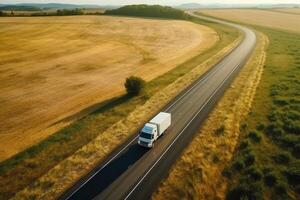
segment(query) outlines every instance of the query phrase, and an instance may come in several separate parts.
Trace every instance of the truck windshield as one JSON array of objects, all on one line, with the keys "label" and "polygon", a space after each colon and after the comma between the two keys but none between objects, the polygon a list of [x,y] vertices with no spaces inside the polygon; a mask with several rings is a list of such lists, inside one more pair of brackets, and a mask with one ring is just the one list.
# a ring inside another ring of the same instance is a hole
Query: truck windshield
[{"label": "truck windshield", "polygon": [[153,137],[153,135],[151,134],[146,133],[142,132],[140,132],[140,137],[148,139],[152,139]]}]

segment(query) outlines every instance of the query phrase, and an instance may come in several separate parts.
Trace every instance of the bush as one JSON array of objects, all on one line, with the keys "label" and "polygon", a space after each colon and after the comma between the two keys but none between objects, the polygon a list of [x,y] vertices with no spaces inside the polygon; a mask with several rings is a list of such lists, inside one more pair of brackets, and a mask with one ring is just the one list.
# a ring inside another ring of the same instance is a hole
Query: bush
[{"label": "bush", "polygon": [[276,110],[272,109],[272,111],[270,111],[269,115],[268,113],[268,118],[270,121],[274,122],[278,120],[279,120],[280,114],[280,112]]},{"label": "bush", "polygon": [[270,93],[271,96],[275,96],[277,95],[282,91],[288,90],[289,88],[286,84],[282,83],[280,84],[275,84],[271,86]]},{"label": "bush", "polygon": [[280,144],[282,147],[289,148],[294,148],[298,143],[299,145],[300,141],[299,137],[298,137],[294,135],[284,135],[284,136],[280,138]]},{"label": "bush", "polygon": [[215,130],[215,134],[218,136],[223,135],[225,130],[225,126],[223,124],[222,126]]},{"label": "bush", "polygon": [[273,102],[275,104],[279,106],[285,106],[289,104],[289,101],[285,100],[286,99],[282,99],[276,98],[278,99],[274,99]]},{"label": "bush", "polygon": [[283,129],[288,132],[291,133],[295,134],[300,135],[300,125],[295,122],[292,120],[287,119],[287,120],[284,121]]},{"label": "bush", "polygon": [[278,179],[275,173],[271,172],[267,173],[266,174],[264,177],[264,182],[266,186],[271,187],[272,187],[277,184],[278,180]]},{"label": "bush", "polygon": [[293,153],[297,159],[298,158],[300,157],[300,144],[298,144],[294,146],[293,149]]},{"label": "bush", "polygon": [[255,155],[251,153],[247,154],[249,155],[246,155],[245,159],[244,163],[245,162],[246,167],[253,165],[255,161]]},{"label": "bush", "polygon": [[28,160],[30,161],[25,161],[25,166],[30,169],[30,168],[33,169],[38,167],[38,164],[36,162],[32,161]]},{"label": "bush", "polygon": [[246,140],[244,141],[242,141],[239,147],[240,150],[244,150],[245,149],[249,146],[249,142]]},{"label": "bush", "polygon": [[290,119],[291,120],[300,120],[300,116],[298,112],[294,111],[290,111],[286,113],[286,118]]},{"label": "bush", "polygon": [[265,125],[261,123],[259,123],[256,127],[257,130],[263,131],[265,129]]},{"label": "bush", "polygon": [[246,130],[248,126],[247,123],[242,123],[240,127],[240,130]]},{"label": "bush", "polygon": [[145,83],[146,82],[142,79],[138,77],[132,76],[128,78],[127,77],[125,84],[124,84],[128,95],[133,95],[131,96],[139,95],[142,90],[143,90]]},{"label": "bush", "polygon": [[243,170],[241,169],[245,168],[245,163],[241,160],[236,160],[232,165],[233,170],[238,171]]},{"label": "bush", "polygon": [[54,182],[48,181],[44,181],[46,182],[42,182],[40,183],[42,188],[45,190],[46,190],[53,186],[54,184]]},{"label": "bush", "polygon": [[289,184],[294,185],[292,186],[300,185],[300,161],[297,161],[293,163],[292,164],[284,174],[285,174],[288,180]]},{"label": "bush", "polygon": [[214,163],[218,163],[220,160],[219,155],[216,153],[214,153],[212,157],[212,159]]},{"label": "bush", "polygon": [[252,167],[248,169],[245,171],[245,174],[250,178],[255,181],[258,181],[262,179],[262,174],[260,170],[256,167]]},{"label": "bush", "polygon": [[271,88],[270,92],[270,96],[275,96],[279,94],[279,90],[276,88]]},{"label": "bush", "polygon": [[281,196],[287,196],[287,186],[285,184],[281,183],[279,184],[275,187],[275,193]]},{"label": "bush", "polygon": [[290,109],[300,112],[300,104],[292,104],[294,105],[290,105]]},{"label": "bush", "polygon": [[[299,105],[300,101],[300,100],[293,98],[291,98],[290,101],[290,103],[294,104]],[[299,111],[300,111],[299,109],[295,109]],[[296,82],[299,84],[299,81]],[[299,62],[300,62],[300,61],[299,60]],[[298,92],[298,94],[299,94],[299,93]],[[299,107],[298,106],[298,108],[299,108]]]},{"label": "bush", "polygon": [[263,169],[263,173],[266,174],[271,173],[274,169],[271,167],[268,166]]},{"label": "bush", "polygon": [[279,129],[279,125],[272,123],[267,127],[266,131],[269,136],[274,138],[277,139],[281,138],[283,134],[283,131],[280,127]]},{"label": "bush", "polygon": [[240,180],[238,185],[227,193],[226,198],[228,200],[262,200],[263,198],[262,185],[257,182],[253,182],[250,180],[245,179],[245,182],[244,180]]},{"label": "bush", "polygon": [[254,131],[251,131],[248,135],[248,136],[253,142],[258,143],[261,141],[261,137],[258,132]]},{"label": "bush", "polygon": [[273,156],[272,157],[275,162],[279,164],[288,164],[290,162],[291,158],[290,154],[287,152],[282,152],[280,153],[279,153]]},{"label": "bush", "polygon": [[232,172],[230,168],[229,167],[225,167],[227,168],[224,168],[223,172],[222,170],[222,175],[227,178],[231,178],[232,174]]}]

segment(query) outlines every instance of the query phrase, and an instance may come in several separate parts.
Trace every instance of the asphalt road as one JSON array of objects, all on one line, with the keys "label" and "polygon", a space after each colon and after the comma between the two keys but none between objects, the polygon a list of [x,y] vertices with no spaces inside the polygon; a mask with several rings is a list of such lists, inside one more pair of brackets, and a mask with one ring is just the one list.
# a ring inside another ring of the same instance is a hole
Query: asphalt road
[{"label": "asphalt road", "polygon": [[192,85],[173,100],[163,111],[172,113],[172,125],[164,135],[155,143],[155,147],[149,150],[137,145],[137,135],[132,138],[118,149],[103,163],[99,163],[98,167],[92,171],[69,190],[61,196],[61,199],[103,199],[107,200],[130,199],[149,199],[161,180],[165,177],[172,164],[192,139],[201,124],[205,119],[216,103],[222,96],[232,81],[249,57],[256,43],[256,36],[252,31],[244,27],[234,24],[204,17],[205,19],[232,26],[244,32],[244,38],[237,48],[236,48],[225,57],[208,72],[202,76]]}]

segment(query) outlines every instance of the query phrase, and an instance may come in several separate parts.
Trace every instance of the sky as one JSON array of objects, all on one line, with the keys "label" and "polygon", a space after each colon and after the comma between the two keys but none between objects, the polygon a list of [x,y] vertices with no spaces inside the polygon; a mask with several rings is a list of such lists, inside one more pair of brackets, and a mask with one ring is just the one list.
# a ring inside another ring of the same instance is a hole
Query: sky
[{"label": "sky", "polygon": [[23,3],[64,3],[83,4],[87,4],[108,5],[116,5],[135,4],[139,4],[143,3],[150,4],[173,5],[176,5],[184,3],[220,3],[236,4],[245,3],[255,3],[259,4],[266,3],[296,3],[300,4],[300,0],[250,0],[252,1],[246,0],[193,0],[0,0],[0,4],[3,3],[3,4],[8,3],[6,4]]}]

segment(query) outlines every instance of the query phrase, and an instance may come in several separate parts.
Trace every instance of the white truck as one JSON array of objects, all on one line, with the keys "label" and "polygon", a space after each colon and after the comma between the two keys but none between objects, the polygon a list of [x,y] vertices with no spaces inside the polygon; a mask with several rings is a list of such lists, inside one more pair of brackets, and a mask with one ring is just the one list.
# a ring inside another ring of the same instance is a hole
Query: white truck
[{"label": "white truck", "polygon": [[154,117],[151,121],[145,124],[143,128],[140,132],[138,140],[138,144],[145,147],[151,148],[154,146],[154,142],[170,127],[171,123],[171,115],[170,113],[160,112],[159,114]]}]

